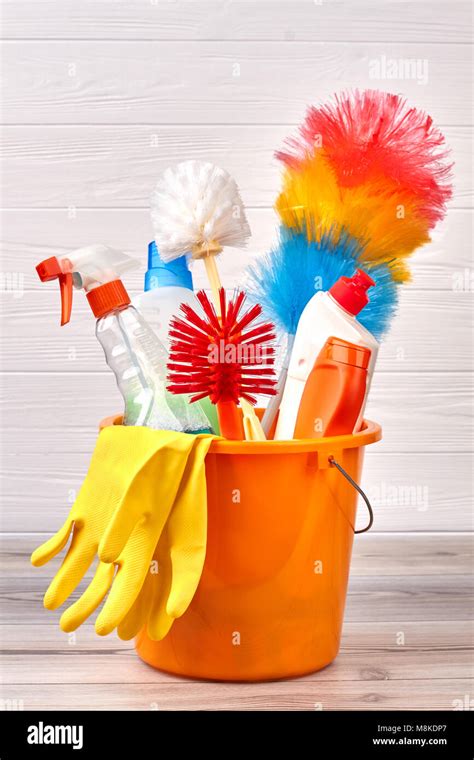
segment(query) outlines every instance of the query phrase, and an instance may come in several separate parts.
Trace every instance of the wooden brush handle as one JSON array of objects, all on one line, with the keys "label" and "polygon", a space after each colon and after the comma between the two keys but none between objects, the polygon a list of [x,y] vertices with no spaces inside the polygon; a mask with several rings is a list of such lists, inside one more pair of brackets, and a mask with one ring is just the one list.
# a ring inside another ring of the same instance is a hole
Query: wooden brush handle
[{"label": "wooden brush handle", "polygon": [[262,441],[267,439],[261,423],[257,415],[253,406],[247,401],[241,398],[240,403],[243,414],[243,425],[245,437],[245,440],[256,441]]},{"label": "wooden brush handle", "polygon": [[[241,405],[243,409],[244,423],[236,405],[232,402],[218,402],[217,407],[221,435],[230,440],[265,440],[266,436],[252,406],[247,402],[241,399]],[[208,253],[204,258],[206,271],[212,291],[214,304],[218,318],[221,318],[220,301],[220,289],[222,287],[214,255]]]},{"label": "wooden brush handle", "polygon": [[244,440],[244,432],[241,414],[236,404],[231,401],[221,401],[216,404],[220,430],[220,434],[227,439],[232,440]]},{"label": "wooden brush handle", "polygon": [[216,310],[217,316],[221,317],[220,306],[220,297],[219,292],[222,287],[214,255],[209,253],[203,258],[209,282],[212,292],[214,305]]},{"label": "wooden brush handle", "polygon": [[[217,411],[220,430],[221,435],[227,439],[232,440],[245,440],[245,434],[241,415],[237,406],[233,401],[217,402]],[[204,258],[204,262],[208,278],[212,291],[214,304],[218,318],[222,317],[220,306],[220,295],[221,283],[214,255],[208,253]]]}]

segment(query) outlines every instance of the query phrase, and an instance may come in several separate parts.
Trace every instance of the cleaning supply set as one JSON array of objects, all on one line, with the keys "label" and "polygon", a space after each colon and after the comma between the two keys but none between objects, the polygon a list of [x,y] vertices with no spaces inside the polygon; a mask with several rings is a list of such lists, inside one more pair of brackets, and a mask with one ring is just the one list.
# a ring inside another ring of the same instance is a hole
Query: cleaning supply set
[{"label": "cleaning supply set", "polygon": [[[258,680],[294,676],[325,667],[338,653],[353,537],[358,494],[363,496],[372,517],[371,506],[359,487],[365,446],[381,439],[381,427],[363,418],[379,347],[397,310],[400,285],[409,279],[408,258],[442,216],[451,191],[444,139],[424,114],[408,107],[398,96],[372,91],[337,96],[335,104],[310,108],[298,134],[276,155],[283,165],[282,189],[275,203],[281,222],[276,245],[247,269],[245,287],[229,296],[222,286],[216,260],[227,245],[237,249],[245,245],[250,233],[238,186],[226,171],[207,162],[187,161],[165,171],[159,178],[150,202],[155,241],[149,244],[145,291],[131,302],[119,276],[136,265],[126,254],[101,246],[90,246],[61,259],[48,259],[36,267],[41,280],[59,279],[63,325],[70,319],[73,287],[84,289],[97,321],[96,332],[124,400],[123,415],[103,421],[85,481],[63,527],[31,556],[34,565],[46,563],[71,541],[64,560],[45,596],[45,607],[55,609],[70,597],[93,562],[97,564],[90,584],[60,618],[63,631],[75,630],[106,600],[96,620],[96,632],[103,636],[115,629],[123,640],[135,637],[138,655],[155,667],[182,675],[229,680]],[[192,267],[203,260],[212,296],[193,290]],[[264,409],[254,409],[263,396],[269,399]],[[277,361],[276,340],[284,349]]]}]

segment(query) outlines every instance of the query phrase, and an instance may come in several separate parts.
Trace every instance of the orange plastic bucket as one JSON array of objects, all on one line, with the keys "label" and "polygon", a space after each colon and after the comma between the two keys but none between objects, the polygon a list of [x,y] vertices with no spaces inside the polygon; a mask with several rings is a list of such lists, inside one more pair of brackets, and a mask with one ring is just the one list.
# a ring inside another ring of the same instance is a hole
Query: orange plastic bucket
[{"label": "orange plastic bucket", "polygon": [[199,587],[187,612],[174,623],[165,640],[153,642],[144,631],[136,638],[136,649],[141,658],[157,669],[189,677],[235,681],[253,681],[291,677],[318,670],[333,661],[339,650],[356,515],[357,492],[329,461],[332,456],[358,484],[360,478],[365,446],[381,439],[381,427],[367,420],[358,434],[315,440],[248,442],[214,441],[206,459],[208,499],[208,537],[206,559]]}]

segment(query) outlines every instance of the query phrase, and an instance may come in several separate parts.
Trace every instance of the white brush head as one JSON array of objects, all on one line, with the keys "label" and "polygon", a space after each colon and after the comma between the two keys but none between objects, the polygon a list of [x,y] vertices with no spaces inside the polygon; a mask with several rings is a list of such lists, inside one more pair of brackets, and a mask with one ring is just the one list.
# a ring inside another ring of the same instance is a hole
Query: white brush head
[{"label": "white brush head", "polygon": [[160,176],[151,198],[151,215],[157,247],[163,260],[168,262],[184,254],[191,253],[193,258],[200,258],[209,254],[218,254],[224,246],[244,246],[250,234],[250,230],[238,187],[234,179],[224,170],[210,163],[191,160],[169,168]]}]

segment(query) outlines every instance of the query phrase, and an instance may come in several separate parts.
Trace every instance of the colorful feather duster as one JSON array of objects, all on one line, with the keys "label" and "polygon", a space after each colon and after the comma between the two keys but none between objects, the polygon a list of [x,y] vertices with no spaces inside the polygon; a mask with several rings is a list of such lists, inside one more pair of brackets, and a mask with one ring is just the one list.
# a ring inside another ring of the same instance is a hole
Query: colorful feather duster
[{"label": "colorful feather duster", "polygon": [[262,421],[265,432],[271,427],[284,391],[295,332],[302,311],[317,289],[328,290],[341,275],[352,275],[358,267],[367,271],[377,284],[371,293],[369,303],[359,316],[360,322],[379,339],[386,333],[397,307],[398,284],[410,280],[408,258],[415,249],[429,241],[429,231],[444,214],[447,200],[451,197],[450,170],[443,136],[424,113],[408,107],[398,95],[369,90],[336,96],[335,103],[309,109],[298,136],[286,140],[286,149],[275,154],[284,165],[283,185],[275,206],[283,224],[278,245],[266,256],[249,268],[249,294],[262,303],[265,311],[288,335],[288,344],[275,396],[270,402]]},{"label": "colorful feather duster", "polygon": [[445,205],[451,194],[449,179],[451,165],[444,163],[447,155],[442,134],[433,127],[431,119],[421,112],[406,107],[405,101],[395,95],[373,91],[336,97],[336,104],[310,109],[300,131],[300,137],[287,140],[288,151],[276,154],[285,166],[282,191],[277,200],[276,207],[284,224],[297,231],[308,231],[317,240],[331,230],[343,230],[359,240],[363,248],[360,257],[361,263],[385,263],[390,266],[394,279],[399,282],[407,281],[410,277],[407,259],[417,247],[429,241],[429,229],[445,214]]},{"label": "colorful feather duster", "polygon": [[[270,400],[262,419],[263,430],[268,435],[273,425],[285,387],[294,337],[300,317],[306,305],[318,290],[327,290],[342,276],[352,276],[358,267],[363,248],[360,242],[343,230],[330,228],[315,240],[307,240],[314,235],[281,226],[278,244],[270,252],[253,263],[247,270],[247,290],[250,300],[261,304],[264,315],[275,323],[288,337],[275,395]],[[389,266],[383,263],[375,264],[370,263],[364,267],[378,285],[373,290],[369,303],[359,316],[361,323],[379,340],[388,329],[397,307],[398,289]]]},{"label": "colorful feather duster", "polygon": [[287,138],[288,151],[277,152],[277,157],[287,165],[295,168],[321,149],[330,166],[335,171],[340,187],[353,187],[384,178],[394,186],[417,195],[422,215],[428,222],[430,228],[444,216],[446,203],[451,196],[450,174],[452,165],[446,162],[449,153],[442,133],[434,126],[431,118],[421,110],[408,107],[406,101],[398,95],[373,90],[357,91],[336,95],[334,104],[326,104],[318,108],[310,107],[300,130],[300,138]]},{"label": "colorful feather duster", "polygon": [[310,231],[309,239],[318,239],[332,231],[334,235],[343,230],[359,241],[361,246],[360,258],[361,266],[382,262],[391,265],[394,279],[401,282],[409,279],[409,271],[405,261],[415,248],[429,241],[429,236],[426,222],[421,216],[413,195],[407,192],[397,191],[384,179],[373,180],[362,185],[341,190],[334,173],[321,154],[301,164],[298,169],[288,168],[283,176],[283,189],[276,202],[276,208],[284,225],[297,231]]},{"label": "colorful feather duster", "polygon": [[[352,276],[360,264],[360,257],[363,249],[359,241],[343,231],[336,235],[330,231],[324,234],[316,241],[308,241],[306,234],[281,227],[278,242],[269,253],[257,259],[248,267],[246,287],[249,299],[260,304],[266,318],[271,320],[279,329],[291,336],[295,334],[298,322],[304,308],[318,290],[327,291],[342,276]],[[389,265],[383,263],[366,265],[365,269],[376,282],[376,287],[372,289],[369,303],[358,316],[359,321],[379,340],[386,334],[397,308],[398,290]]]}]

